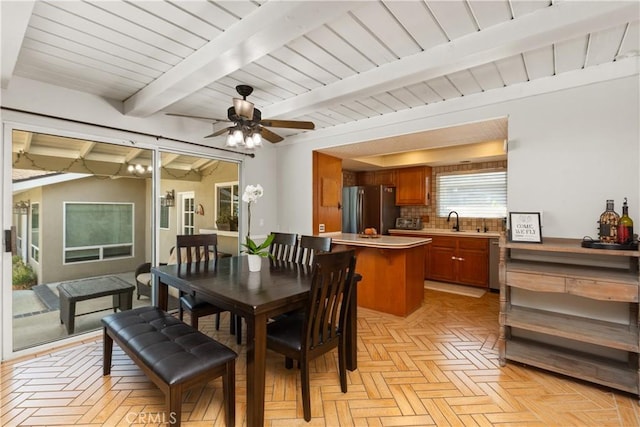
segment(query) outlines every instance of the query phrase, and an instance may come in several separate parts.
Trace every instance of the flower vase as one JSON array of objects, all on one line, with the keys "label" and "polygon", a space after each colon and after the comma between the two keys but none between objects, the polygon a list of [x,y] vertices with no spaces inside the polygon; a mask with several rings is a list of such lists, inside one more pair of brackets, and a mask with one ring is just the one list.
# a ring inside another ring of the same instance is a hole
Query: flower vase
[{"label": "flower vase", "polygon": [[262,260],[261,259],[262,257],[258,255],[252,254],[248,254],[248,257],[249,271],[254,272],[260,271],[261,269]]}]

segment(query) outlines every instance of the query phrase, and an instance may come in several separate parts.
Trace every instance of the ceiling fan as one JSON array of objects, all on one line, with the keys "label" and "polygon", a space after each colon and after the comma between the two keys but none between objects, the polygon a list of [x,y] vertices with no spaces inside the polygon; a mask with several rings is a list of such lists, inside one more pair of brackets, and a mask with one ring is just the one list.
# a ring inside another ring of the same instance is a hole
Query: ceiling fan
[{"label": "ceiling fan", "polygon": [[219,130],[205,137],[205,138],[214,137],[227,133],[227,137],[226,146],[234,148],[239,146],[244,148],[251,149],[262,144],[262,139],[275,143],[282,141],[282,137],[268,129],[266,127],[288,128],[312,130],[316,127],[313,122],[305,121],[278,120],[270,119],[262,119],[261,111],[246,99],[253,91],[253,87],[246,85],[237,85],[236,90],[243,99],[233,98],[233,106],[228,108],[227,113],[227,120],[223,119],[186,115],[175,113],[166,113],[167,115],[192,118],[222,122],[230,122],[234,125]]}]

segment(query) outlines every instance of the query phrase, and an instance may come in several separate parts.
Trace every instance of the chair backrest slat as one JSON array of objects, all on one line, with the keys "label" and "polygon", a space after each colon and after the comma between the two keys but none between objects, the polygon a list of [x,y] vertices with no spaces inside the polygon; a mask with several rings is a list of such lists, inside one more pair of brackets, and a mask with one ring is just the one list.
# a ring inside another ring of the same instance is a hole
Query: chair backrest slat
[{"label": "chair backrest slat", "polygon": [[321,253],[330,252],[332,241],[330,237],[302,235],[300,238],[297,251],[297,257],[296,262],[301,264],[312,265],[314,264],[315,256]]},{"label": "chair backrest slat", "polygon": [[269,251],[274,260],[285,261],[290,262],[295,260],[298,237],[297,234],[273,232],[274,238],[270,246]]},{"label": "chair backrest slat", "polygon": [[305,334],[303,346],[303,351],[311,352],[325,345],[333,345],[343,332],[347,316],[351,291],[354,281],[356,259],[354,250],[318,253],[315,258],[307,315],[305,317]]},{"label": "chair backrest slat", "polygon": [[200,234],[196,235],[180,235],[176,236],[176,250],[177,264],[180,265],[184,263],[189,264],[203,262],[208,263],[212,257],[214,261],[217,261],[217,234]]}]

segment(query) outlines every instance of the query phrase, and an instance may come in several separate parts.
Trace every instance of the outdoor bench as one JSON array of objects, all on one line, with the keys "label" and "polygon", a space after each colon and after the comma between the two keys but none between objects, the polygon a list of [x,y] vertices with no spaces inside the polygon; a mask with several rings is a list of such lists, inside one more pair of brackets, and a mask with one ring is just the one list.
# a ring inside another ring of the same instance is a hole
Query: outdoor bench
[{"label": "outdoor bench", "polygon": [[222,377],[226,426],[235,426],[235,362],[238,355],[229,348],[156,307],[141,307],[135,309],[112,314],[101,319],[104,326],[103,364],[103,375],[109,375],[111,370],[113,340],[117,343],[123,350],[165,394],[167,413],[165,418],[171,425],[180,426],[182,394],[187,389],[198,384],[204,384],[217,377]]}]

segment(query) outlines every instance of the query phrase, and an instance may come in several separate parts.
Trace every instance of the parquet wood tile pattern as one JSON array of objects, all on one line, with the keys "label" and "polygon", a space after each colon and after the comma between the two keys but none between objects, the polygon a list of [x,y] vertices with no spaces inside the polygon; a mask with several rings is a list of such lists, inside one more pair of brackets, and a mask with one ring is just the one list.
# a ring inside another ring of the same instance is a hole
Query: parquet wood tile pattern
[{"label": "parquet wood tile pattern", "polygon": [[[423,307],[404,319],[363,309],[358,312],[358,370],[348,373],[348,394],[340,393],[336,351],[311,364],[312,421],[307,424],[303,419],[297,370],[285,370],[283,358],[268,351],[266,383],[265,426],[295,426],[639,426],[640,416],[638,397],[513,363],[501,369],[497,361],[498,295],[489,293],[477,298],[426,290]],[[114,347],[112,376],[102,377],[102,340],[94,339],[79,345],[63,348],[44,355],[3,363],[1,367],[1,426],[99,426],[162,425],[163,395],[118,347]],[[183,426],[223,426],[221,382],[218,378],[205,386],[192,389],[186,396],[183,406]],[[228,332],[228,319],[225,315],[220,331],[215,331],[212,317],[201,319],[201,329],[240,353],[237,366],[236,396],[237,426],[246,425],[245,413],[246,389],[244,346],[238,346]]]}]

